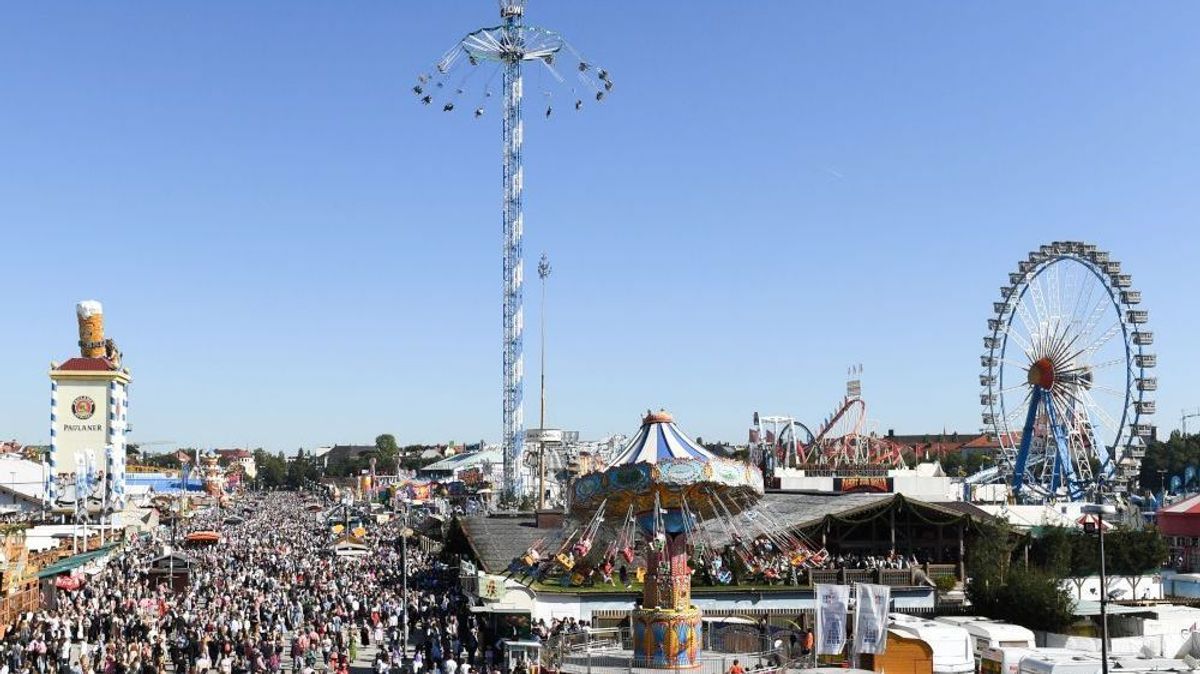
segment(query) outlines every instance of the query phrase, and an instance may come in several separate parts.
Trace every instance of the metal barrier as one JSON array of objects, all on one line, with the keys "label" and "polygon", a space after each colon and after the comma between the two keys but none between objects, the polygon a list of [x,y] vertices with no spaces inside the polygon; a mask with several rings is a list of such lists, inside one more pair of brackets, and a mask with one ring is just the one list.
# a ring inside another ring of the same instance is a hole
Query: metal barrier
[{"label": "metal barrier", "polygon": [[[542,665],[546,670],[568,674],[648,674],[661,672],[661,669],[638,666],[632,653],[632,636],[627,628],[609,628],[559,635],[551,638],[542,650]],[[751,674],[771,674],[789,665],[787,640],[779,650],[764,647],[764,640],[758,628],[738,625],[716,630],[706,630],[697,668],[689,671],[701,674],[726,674],[735,659]]]},{"label": "metal barrier", "polygon": [[[586,652],[566,656],[559,662],[546,667],[564,674],[660,674],[663,669],[637,666],[631,652],[621,652]],[[782,661],[778,654],[772,651],[765,653],[701,653],[697,660],[697,667],[687,671],[702,674],[726,674],[735,660],[751,674],[773,674],[788,668],[788,663]]]}]

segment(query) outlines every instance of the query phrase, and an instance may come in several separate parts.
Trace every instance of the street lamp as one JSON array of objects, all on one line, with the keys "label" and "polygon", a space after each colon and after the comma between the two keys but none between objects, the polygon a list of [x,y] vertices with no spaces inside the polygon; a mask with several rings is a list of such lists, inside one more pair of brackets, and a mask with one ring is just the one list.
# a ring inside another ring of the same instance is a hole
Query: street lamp
[{"label": "street lamp", "polygon": [[1100,583],[1101,587],[1100,598],[1101,632],[1101,668],[1102,674],[1108,674],[1108,634],[1107,611],[1108,594],[1107,590],[1104,541],[1104,516],[1116,516],[1116,508],[1109,504],[1089,504],[1082,507],[1082,512],[1087,515],[1094,515],[1097,519],[1099,542],[1100,566]]},{"label": "street lamp", "polygon": [[[540,331],[540,412],[539,429],[544,435],[545,423],[546,391],[545,378],[545,311],[546,281],[552,270],[547,254],[543,253],[540,259],[537,269],[538,275],[541,281],[541,302],[539,311]],[[537,507],[540,511],[545,508],[545,441],[544,436],[539,442],[538,469],[538,488]]]}]

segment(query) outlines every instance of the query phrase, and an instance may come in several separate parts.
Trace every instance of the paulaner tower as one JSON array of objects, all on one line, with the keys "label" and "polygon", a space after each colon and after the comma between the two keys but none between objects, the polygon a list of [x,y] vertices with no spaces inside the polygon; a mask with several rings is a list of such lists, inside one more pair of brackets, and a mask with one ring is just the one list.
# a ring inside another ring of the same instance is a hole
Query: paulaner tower
[{"label": "paulaner tower", "polygon": [[76,305],[80,354],[61,363],[51,363],[51,415],[50,448],[45,489],[46,499],[51,505],[62,496],[64,486],[84,477],[84,473],[90,473],[96,482],[92,497],[115,511],[123,510],[125,501],[125,464],[128,403],[128,387],[132,380],[129,370],[122,367],[120,353],[114,341],[105,337],[103,307],[98,301],[86,300]]}]

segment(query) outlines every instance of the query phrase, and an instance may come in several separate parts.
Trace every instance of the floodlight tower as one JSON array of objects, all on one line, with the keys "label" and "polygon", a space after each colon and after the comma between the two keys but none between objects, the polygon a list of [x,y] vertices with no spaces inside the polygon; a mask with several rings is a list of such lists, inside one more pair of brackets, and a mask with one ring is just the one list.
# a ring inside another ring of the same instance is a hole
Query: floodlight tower
[{"label": "floodlight tower", "polygon": [[[489,70],[472,114],[477,119],[484,117],[491,94],[491,81],[498,70],[501,75],[503,165],[502,252],[503,290],[502,294],[503,432],[502,436],[504,495],[511,500],[522,491],[518,472],[523,446],[523,400],[524,378],[523,347],[523,167],[522,154],[524,134],[522,112],[525,64],[541,64],[538,75],[546,73],[560,86],[567,82],[556,67],[564,60],[572,60],[575,83],[569,85],[575,110],[582,110],[585,96],[600,102],[614,86],[606,71],[586,61],[558,32],[524,24],[525,0],[499,0],[501,25],[469,32],[442,56],[432,71],[421,75],[412,90],[425,105],[440,103],[444,112],[453,112],[462,98],[467,95],[474,75],[481,70]],[[553,112],[552,91],[541,91],[546,98],[545,118],[550,118]]]}]

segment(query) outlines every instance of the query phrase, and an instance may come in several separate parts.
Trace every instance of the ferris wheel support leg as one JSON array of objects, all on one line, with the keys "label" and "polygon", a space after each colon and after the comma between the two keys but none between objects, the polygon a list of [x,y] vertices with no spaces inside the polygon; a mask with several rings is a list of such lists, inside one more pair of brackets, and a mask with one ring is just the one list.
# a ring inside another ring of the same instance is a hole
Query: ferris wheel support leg
[{"label": "ferris wheel support leg", "polygon": [[1012,488],[1014,495],[1020,495],[1023,490],[1029,455],[1029,450],[1033,434],[1033,428],[1037,410],[1041,402],[1043,393],[1040,388],[1034,387],[1031,396],[1029,407],[1024,425],[1014,469]]},{"label": "ferris wheel support leg", "polygon": [[1071,454],[1066,431],[1060,422],[1050,399],[1046,397],[1045,402],[1046,410],[1056,447],[1056,463],[1052,491],[1057,492],[1058,487],[1065,483],[1072,501],[1082,500],[1084,496],[1084,490],[1080,484],[1077,473],[1071,459]]}]

